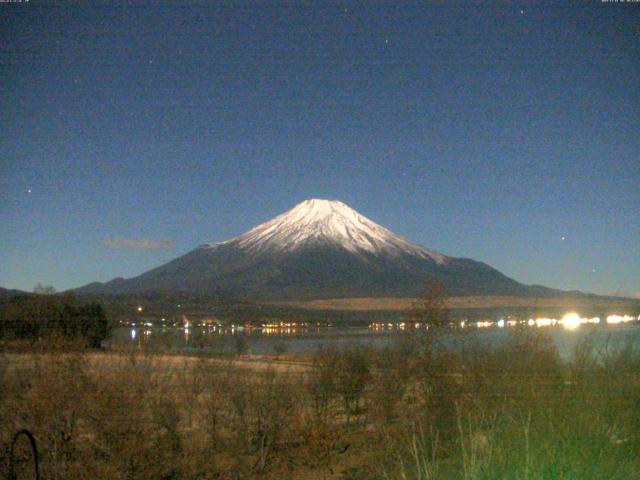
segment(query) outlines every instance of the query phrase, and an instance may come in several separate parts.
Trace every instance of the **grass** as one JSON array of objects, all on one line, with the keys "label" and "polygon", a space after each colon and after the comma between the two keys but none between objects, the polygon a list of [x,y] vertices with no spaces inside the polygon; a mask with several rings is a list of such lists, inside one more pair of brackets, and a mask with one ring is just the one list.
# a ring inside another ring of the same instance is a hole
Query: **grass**
[{"label": "grass", "polygon": [[[633,344],[594,347],[587,339],[578,346],[571,361],[561,361],[549,338],[531,333],[514,333],[507,341],[491,349],[470,345],[460,354],[441,352],[432,336],[411,335],[398,348],[383,350],[323,351],[297,366],[295,360],[194,358],[137,353],[99,353],[77,350],[53,353],[2,354],[0,361],[0,441],[7,446],[14,432],[25,427],[35,434],[40,452],[42,479],[120,478],[179,479],[437,479],[640,479],[640,352]],[[17,444],[19,478],[28,478],[29,456],[25,442]],[[10,467],[6,455],[0,467],[3,479]]]}]

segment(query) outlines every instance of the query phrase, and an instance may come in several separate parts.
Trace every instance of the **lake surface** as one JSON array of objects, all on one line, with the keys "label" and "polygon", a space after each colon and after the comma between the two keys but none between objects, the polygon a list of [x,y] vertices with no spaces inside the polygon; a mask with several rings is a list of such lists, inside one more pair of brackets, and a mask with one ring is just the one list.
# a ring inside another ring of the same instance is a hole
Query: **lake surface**
[{"label": "lake surface", "polygon": [[[193,327],[188,329],[173,327],[121,327],[114,330],[110,341],[112,346],[118,348],[136,348],[143,347],[153,350],[187,353],[220,354],[250,353],[263,355],[280,353],[297,354],[310,354],[328,346],[339,349],[360,347],[365,348],[381,348],[395,346],[406,337],[407,332],[393,326],[382,328],[341,326],[333,327],[284,329],[278,330],[244,329],[240,327]],[[600,349],[615,349],[631,343],[640,348],[640,323],[636,321],[618,325],[583,325],[574,329],[566,329],[560,326],[538,327],[521,326],[519,330],[525,332],[541,332],[550,337],[563,358],[569,358],[579,342],[588,339]],[[497,327],[481,328],[470,326],[445,335],[445,344],[453,351],[471,343],[475,343],[489,348],[502,342],[514,335],[517,327]]]}]

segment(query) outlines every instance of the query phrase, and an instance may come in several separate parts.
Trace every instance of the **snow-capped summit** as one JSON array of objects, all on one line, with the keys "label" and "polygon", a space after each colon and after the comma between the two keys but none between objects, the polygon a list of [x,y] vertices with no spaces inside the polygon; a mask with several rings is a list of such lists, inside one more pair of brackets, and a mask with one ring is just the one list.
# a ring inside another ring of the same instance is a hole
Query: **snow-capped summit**
[{"label": "snow-capped summit", "polygon": [[252,252],[291,252],[303,246],[316,245],[330,245],[339,246],[353,253],[364,252],[394,256],[405,254],[426,258],[430,258],[438,263],[444,263],[447,257],[412,243],[365,217],[345,204],[336,200],[310,199],[300,203],[288,211],[267,222],[259,225],[242,235],[226,242],[208,245],[214,247],[225,244],[231,244]]}]

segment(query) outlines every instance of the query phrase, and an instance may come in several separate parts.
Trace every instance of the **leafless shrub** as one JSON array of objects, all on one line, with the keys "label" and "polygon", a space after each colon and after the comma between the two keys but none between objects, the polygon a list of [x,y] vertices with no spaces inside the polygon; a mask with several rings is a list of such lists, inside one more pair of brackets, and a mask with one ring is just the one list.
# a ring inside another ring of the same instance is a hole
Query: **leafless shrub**
[{"label": "leafless shrub", "polygon": [[332,349],[325,349],[316,353],[313,358],[313,366],[312,371],[306,376],[306,388],[311,400],[311,406],[313,410],[314,422],[319,424],[326,425],[329,419],[330,409],[331,403],[337,394],[336,385],[336,376],[339,366],[337,358],[337,352]]},{"label": "leafless shrub", "polygon": [[198,364],[196,368],[199,370],[199,374],[202,379],[203,389],[201,406],[202,410],[200,417],[200,427],[204,430],[207,448],[211,453],[220,450],[219,439],[220,428],[222,423],[222,419],[225,414],[225,384],[222,380],[226,370],[230,368],[228,364],[220,365],[205,361]]},{"label": "leafless shrub", "polygon": [[177,369],[176,375],[179,387],[182,403],[187,414],[187,426],[191,428],[193,420],[193,413],[197,400],[203,389],[202,369],[194,366],[192,362],[185,359]]},{"label": "leafless shrub", "polygon": [[371,378],[370,365],[366,356],[360,349],[349,349],[339,353],[337,361],[337,369],[335,381],[335,387],[338,394],[342,398],[345,411],[347,428],[349,428],[351,418],[353,414],[359,413],[360,401]]}]

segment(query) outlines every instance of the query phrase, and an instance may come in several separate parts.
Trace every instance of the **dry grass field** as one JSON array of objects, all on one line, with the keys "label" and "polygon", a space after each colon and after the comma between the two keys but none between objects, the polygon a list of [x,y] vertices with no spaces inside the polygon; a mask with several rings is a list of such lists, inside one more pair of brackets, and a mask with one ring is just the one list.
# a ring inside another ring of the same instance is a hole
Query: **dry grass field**
[{"label": "dry grass field", "polygon": [[[453,309],[514,307],[551,308],[555,307],[571,309],[626,308],[636,308],[640,307],[640,301],[633,299],[607,298],[587,298],[565,297],[533,298],[506,296],[467,296],[465,297],[448,297],[445,302],[447,307]],[[279,302],[277,304],[307,309],[332,310],[370,311],[379,310],[400,311],[409,309],[420,299],[416,298],[369,298],[349,298]]]},{"label": "dry grass field", "polygon": [[[43,479],[315,479],[386,480],[575,479],[588,480],[640,478],[640,351],[632,344],[597,350],[587,339],[578,346],[571,361],[561,361],[549,338],[537,331],[515,332],[507,341],[489,350],[470,342],[462,353],[441,351],[437,334],[410,333],[398,347],[383,349],[324,350],[308,358],[253,356],[218,358],[159,355],[142,352],[53,351],[46,349],[18,354],[0,353],[0,443],[6,447],[16,431],[26,428],[35,435],[40,455],[40,468]],[[24,440],[17,445],[16,461],[10,464],[6,455],[0,462],[0,477],[5,478],[13,468],[20,478],[31,478],[32,461]]]}]

